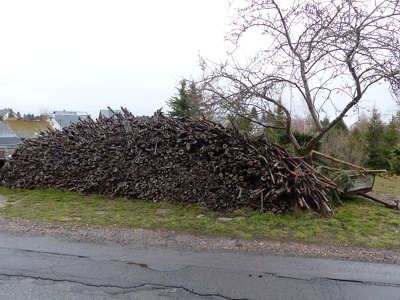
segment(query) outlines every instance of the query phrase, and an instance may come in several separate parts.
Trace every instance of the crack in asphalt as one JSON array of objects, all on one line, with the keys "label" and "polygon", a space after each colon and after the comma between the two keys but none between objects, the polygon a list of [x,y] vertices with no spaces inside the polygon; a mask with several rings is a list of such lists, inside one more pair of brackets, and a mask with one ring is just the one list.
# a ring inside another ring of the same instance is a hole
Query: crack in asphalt
[{"label": "crack in asphalt", "polygon": [[129,289],[134,289],[139,288],[146,285],[147,284],[141,284],[136,286],[126,287],[115,285],[110,285],[94,284],[86,283],[75,280],[68,279],[64,279],[46,278],[38,276],[34,276],[19,274],[1,274],[0,272],[0,276],[2,276],[6,278],[23,278],[30,279],[47,281],[58,282],[65,282],[79,284],[86,286],[93,287],[101,288],[102,287],[108,288]]},{"label": "crack in asphalt", "polygon": [[0,247],[0,249],[2,249],[14,251],[18,251],[22,252],[33,253],[38,254],[36,253],[43,254],[48,254],[58,256],[63,256],[81,258],[86,258],[91,259],[89,258],[91,257],[87,256],[72,254],[68,254],[53,252],[41,251],[25,249],[20,249],[4,247]]},{"label": "crack in asphalt", "polygon": [[161,289],[168,288],[178,288],[188,292],[195,295],[203,297],[220,297],[224,299],[231,300],[249,300],[249,298],[231,298],[220,294],[212,293],[198,293],[194,291],[184,287],[176,286],[169,286],[157,284],[158,285],[149,285],[153,287],[157,287],[158,286],[163,288]]},{"label": "crack in asphalt", "polygon": [[[58,279],[46,278],[38,276],[32,276],[20,274],[0,274],[0,280],[12,278],[19,278],[30,279],[54,282],[64,282],[76,284],[89,287],[109,289],[115,289],[120,291],[103,291],[109,294],[114,295],[133,293],[137,290],[142,288],[149,287],[152,289],[179,289],[200,297],[220,297],[221,299],[234,300],[246,300],[249,298],[233,298],[216,293],[199,293],[183,286],[173,285],[153,284],[148,282],[136,285],[127,286],[100,284],[92,284],[70,279]],[[303,278],[294,276],[280,275],[276,273],[261,273],[253,277],[263,278],[265,276],[289,279],[308,282],[311,282],[319,280],[325,280],[335,282],[343,282],[367,285],[399,288],[400,284],[386,283],[382,283],[378,282],[357,280],[322,277]],[[249,278],[254,275],[249,274]]]},{"label": "crack in asphalt", "polygon": [[[305,278],[285,275],[281,275],[277,273],[263,272],[262,275],[255,275],[260,278],[266,275],[272,277],[297,280],[305,281],[326,280],[338,282],[343,282],[360,284],[376,286],[388,287],[392,287],[399,288],[400,284],[392,283],[375,282],[371,281],[358,280],[350,279],[346,279],[327,277],[319,277]],[[51,252],[40,251],[21,249],[17,249],[20,251],[30,253],[35,253],[55,255],[59,256],[74,257],[93,260],[91,257],[87,256],[70,254],[66,254]],[[109,260],[112,261],[119,262],[127,264],[131,264],[154,271],[158,271],[160,270],[153,269],[147,264],[141,263],[137,263],[129,261],[117,260]],[[49,280],[58,281],[70,281],[68,280],[46,279],[37,277],[37,279]],[[16,249],[4,247],[0,247],[0,249],[14,250]],[[103,287],[125,288],[120,286],[113,286],[105,286]],[[177,270],[183,270],[194,266],[186,266],[183,268]],[[4,275],[7,276],[25,276],[23,275]],[[52,265],[51,270],[54,271],[53,267],[57,267],[57,264],[53,266]],[[213,294],[207,296],[218,296]],[[250,273],[248,277],[253,277]],[[75,282],[75,283],[83,284],[79,282]],[[98,287],[98,285],[94,285],[92,286]],[[34,279],[36,277],[29,277]],[[176,269],[171,271],[177,271]],[[74,282],[73,280],[69,282]],[[84,284],[89,286],[89,284]],[[183,288],[182,286],[178,288]],[[62,269],[62,267],[59,268]],[[5,274],[0,274],[1,275]]]},{"label": "crack in asphalt", "polygon": [[[305,281],[327,280],[337,282],[355,283],[360,284],[377,286],[388,287],[392,287],[399,288],[400,284],[393,283],[389,283],[377,282],[360,280],[350,279],[346,279],[327,277],[317,277],[305,278],[293,276],[284,275],[280,275],[276,273],[271,273],[265,272],[261,274],[263,274],[272,277],[289,279]],[[258,277],[262,278],[262,275],[258,275]]]},{"label": "crack in asphalt", "polygon": [[116,292],[112,292],[105,290],[104,292],[111,295],[118,295],[122,294],[135,293],[135,290],[146,287],[150,287],[152,289],[180,289],[187,292],[197,296],[204,297],[220,297],[221,299],[234,300],[250,300],[247,298],[233,298],[225,296],[221,294],[213,293],[199,293],[182,286],[167,285],[146,283],[132,286],[126,287],[115,285],[93,284],[85,283],[77,281],[66,279],[57,279],[45,278],[37,276],[18,275],[2,274],[0,272],[0,281],[5,278],[10,279],[10,278],[21,279],[29,279],[46,281],[55,282],[65,282],[74,284],[78,284],[84,286],[98,288],[109,288],[118,289],[122,291]]},{"label": "crack in asphalt", "polygon": [[[179,285],[165,285],[157,283],[151,283],[147,280],[143,283],[136,285],[126,286],[107,284],[94,284],[82,282],[78,280],[68,279],[59,279],[47,278],[22,274],[0,274],[0,282],[4,278],[23,278],[53,282],[63,282],[77,284],[84,286],[98,288],[103,288],[107,294],[115,295],[131,293],[135,293],[139,289],[147,287],[151,289],[178,289],[200,297],[220,297],[221,299],[236,300],[245,300],[248,298],[231,298],[218,293],[199,293]],[[270,272],[261,272],[259,273],[248,273],[249,277],[266,279],[262,277],[271,277],[294,280],[312,283],[315,281],[329,281],[337,283],[348,283],[372,286],[389,287],[400,288],[400,283],[393,283],[369,281],[363,280],[326,277],[309,277],[293,276]],[[30,250],[26,249],[19,249],[4,247],[0,247],[0,249],[4,249],[14,251],[18,251],[27,253],[44,254],[57,256],[72,257],[83,259],[93,260],[93,258],[89,256],[41,251]],[[146,268],[152,271],[161,271],[156,269],[151,268],[151,265],[143,263],[139,263],[131,261],[117,260],[108,260],[111,261],[118,262],[130,265],[134,265],[141,268]],[[181,266],[177,269],[163,270],[162,271],[178,271],[190,268],[203,268],[198,266]],[[50,267],[50,270],[55,273],[64,267],[57,263]],[[106,289],[115,289],[115,291],[111,291]]]}]

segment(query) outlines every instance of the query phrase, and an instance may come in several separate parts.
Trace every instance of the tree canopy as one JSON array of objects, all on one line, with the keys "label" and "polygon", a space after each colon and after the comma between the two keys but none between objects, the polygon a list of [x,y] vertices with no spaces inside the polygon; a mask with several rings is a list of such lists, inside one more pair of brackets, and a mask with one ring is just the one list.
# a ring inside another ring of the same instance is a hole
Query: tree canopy
[{"label": "tree canopy", "polygon": [[[235,11],[231,30],[225,38],[235,46],[225,61],[215,62],[202,58],[200,63],[204,73],[203,88],[217,99],[220,106],[232,112],[238,107],[253,106],[267,114],[273,114],[277,106],[285,117],[279,125],[285,132],[296,152],[305,154],[310,152],[327,132],[342,120],[348,113],[357,108],[364,95],[372,86],[386,82],[395,100],[399,103],[400,77],[400,2],[396,0],[300,0],[288,1],[266,0],[231,1],[231,8]],[[285,95],[301,103],[306,107],[316,130],[310,140],[305,144],[300,144],[293,133],[292,124],[292,104]],[[259,47],[245,60],[240,58],[240,48],[249,49],[247,35],[259,36]],[[328,108],[336,116],[326,124],[322,122]],[[242,105],[236,105],[239,100]]]},{"label": "tree canopy", "polygon": [[172,118],[178,119],[182,119],[186,118],[190,116],[196,116],[200,115],[203,111],[202,102],[202,96],[200,90],[196,86],[196,84],[192,81],[188,82],[186,79],[182,79],[179,84],[178,93],[170,98],[167,103],[171,110],[167,112],[168,116]]}]

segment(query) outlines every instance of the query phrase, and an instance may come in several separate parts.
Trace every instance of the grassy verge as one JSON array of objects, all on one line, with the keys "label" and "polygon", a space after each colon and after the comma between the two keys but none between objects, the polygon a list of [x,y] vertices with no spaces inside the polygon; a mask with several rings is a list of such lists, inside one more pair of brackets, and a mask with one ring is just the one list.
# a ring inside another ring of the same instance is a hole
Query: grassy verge
[{"label": "grassy verge", "polygon": [[[346,199],[343,206],[334,206],[335,214],[331,216],[322,216],[314,213],[298,212],[288,215],[279,216],[241,210],[228,213],[219,213],[193,206],[130,200],[119,198],[112,199],[108,197],[96,195],[85,196],[78,194],[56,190],[12,190],[1,186],[0,193],[8,197],[6,205],[0,209],[0,214],[7,218],[19,218],[68,224],[76,226],[91,225],[98,225],[108,227],[136,227],[160,230],[170,230],[197,235],[222,236],[250,239],[286,240],[309,243],[337,244],[370,247],[400,247],[400,211],[391,210],[372,202],[358,198]],[[390,179],[378,178],[375,185],[375,190],[380,196],[385,195],[388,200],[398,198],[400,183],[400,177],[391,177]]]}]

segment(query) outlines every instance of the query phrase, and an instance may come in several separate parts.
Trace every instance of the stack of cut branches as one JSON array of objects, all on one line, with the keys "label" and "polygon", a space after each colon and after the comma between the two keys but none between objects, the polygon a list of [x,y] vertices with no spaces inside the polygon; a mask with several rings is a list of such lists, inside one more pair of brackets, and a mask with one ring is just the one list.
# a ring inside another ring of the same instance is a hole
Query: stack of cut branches
[{"label": "stack of cut branches", "polygon": [[95,121],[89,119],[70,126],[62,131],[43,131],[38,138],[25,141],[17,150],[1,171],[0,178],[3,185],[14,188],[32,189],[39,188],[58,188],[87,194],[94,193],[157,201],[168,201],[174,203],[188,203],[202,206],[217,210],[247,209],[285,213],[298,209],[313,210],[324,214],[332,212],[330,201],[330,190],[335,189],[335,184],[315,170],[301,158],[293,157],[284,149],[264,139],[243,135],[232,129],[225,129],[221,125],[201,119],[190,119],[183,121],[172,120],[159,112],[150,117],[136,117],[123,108],[123,114],[118,114],[114,117]]}]

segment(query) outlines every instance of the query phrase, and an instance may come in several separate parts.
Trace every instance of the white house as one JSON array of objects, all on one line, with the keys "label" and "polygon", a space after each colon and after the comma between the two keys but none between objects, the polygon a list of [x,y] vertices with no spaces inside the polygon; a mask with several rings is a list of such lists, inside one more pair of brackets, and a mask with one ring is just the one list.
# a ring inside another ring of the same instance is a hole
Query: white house
[{"label": "white house", "polygon": [[0,117],[2,120],[6,120],[9,116],[10,110],[8,109],[0,109]]}]

